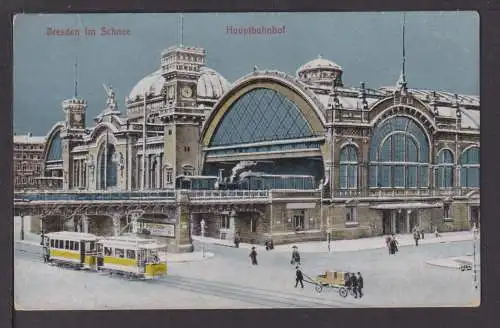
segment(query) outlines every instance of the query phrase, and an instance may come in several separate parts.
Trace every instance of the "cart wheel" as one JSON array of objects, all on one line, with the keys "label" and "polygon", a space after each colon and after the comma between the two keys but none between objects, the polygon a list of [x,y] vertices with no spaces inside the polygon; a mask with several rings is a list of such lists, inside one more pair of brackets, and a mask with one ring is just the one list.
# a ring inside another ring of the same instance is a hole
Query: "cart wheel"
[{"label": "cart wheel", "polygon": [[341,287],[340,289],[339,287],[339,295],[345,298],[345,296],[346,298],[348,294],[348,290],[345,287]]},{"label": "cart wheel", "polygon": [[323,288],[323,286],[319,284],[318,283],[315,287],[315,291],[319,293],[321,293]]}]

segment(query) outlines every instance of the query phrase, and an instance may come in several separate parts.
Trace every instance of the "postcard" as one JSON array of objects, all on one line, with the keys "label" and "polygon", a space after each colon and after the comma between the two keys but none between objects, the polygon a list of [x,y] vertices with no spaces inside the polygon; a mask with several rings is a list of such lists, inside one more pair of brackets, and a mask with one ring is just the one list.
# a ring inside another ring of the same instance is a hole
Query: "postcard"
[{"label": "postcard", "polygon": [[479,17],[475,12],[402,12],[322,13],[19,14],[14,17],[14,256],[14,302],[17,310],[324,308],[475,306],[480,305],[480,174]]}]

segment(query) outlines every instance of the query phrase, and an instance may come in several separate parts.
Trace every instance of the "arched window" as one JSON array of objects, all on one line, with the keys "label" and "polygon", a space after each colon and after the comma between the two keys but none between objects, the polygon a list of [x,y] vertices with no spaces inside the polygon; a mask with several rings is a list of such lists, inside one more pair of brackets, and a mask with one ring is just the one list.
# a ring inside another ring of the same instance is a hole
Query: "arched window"
[{"label": "arched window", "polygon": [[479,188],[479,184],[480,156],[480,150],[477,146],[466,150],[461,154],[460,161],[461,169],[460,173],[461,176],[460,183],[462,187]]},{"label": "arched window", "polygon": [[340,156],[340,189],[356,189],[358,181],[358,161],[357,148],[353,145],[346,145],[341,149]]},{"label": "arched window", "polygon": [[454,182],[453,174],[454,164],[454,160],[452,152],[448,149],[444,149],[439,152],[437,161],[438,165],[437,171],[436,184],[439,188],[449,188],[453,187],[453,180]]},{"label": "arched window", "polygon": [[369,157],[369,187],[394,187],[407,188],[428,187],[429,142],[425,133],[421,127],[411,118],[404,116],[398,116],[386,120],[375,128],[371,142]]},{"label": "arched window", "polygon": [[105,189],[109,187],[115,187],[117,184],[117,164],[113,160],[115,152],[116,154],[115,146],[109,143],[106,148],[106,146],[102,146],[99,156],[99,189]]},{"label": "arched window", "polygon": [[258,142],[279,140],[304,138],[313,136],[312,130],[296,104],[290,99],[284,95],[274,90],[265,88],[258,88],[252,90],[240,97],[237,101],[232,104],[219,124],[215,133],[211,141],[211,146],[219,146],[241,144]]},{"label": "arched window", "polygon": [[55,161],[62,160],[62,144],[59,131],[57,132],[52,139],[48,153],[47,160],[48,161]]}]

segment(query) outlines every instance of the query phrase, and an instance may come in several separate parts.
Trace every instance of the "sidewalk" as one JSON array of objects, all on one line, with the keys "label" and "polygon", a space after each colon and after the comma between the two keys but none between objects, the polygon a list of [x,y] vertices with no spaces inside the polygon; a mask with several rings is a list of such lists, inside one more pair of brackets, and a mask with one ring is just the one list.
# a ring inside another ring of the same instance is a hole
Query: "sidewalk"
[{"label": "sidewalk", "polygon": [[[386,248],[385,240],[385,236],[379,236],[375,237],[347,240],[336,240],[331,242],[331,250],[334,252],[344,252],[383,248]],[[425,235],[425,238],[419,241],[419,245],[465,241],[472,240],[473,236],[471,231],[462,231],[458,232],[441,233],[441,237],[437,238],[432,234]],[[311,242],[295,243],[294,245],[298,246],[300,252],[307,253],[319,253],[328,251],[328,246],[326,241],[315,242]],[[219,239],[196,236],[192,236],[192,239],[200,243],[211,244],[234,247],[233,240],[223,240]],[[400,247],[414,245],[413,234],[405,234],[403,235],[395,235]],[[274,252],[291,252],[292,243],[283,245],[275,245]],[[249,249],[254,246],[259,250],[265,250],[265,246],[240,243],[239,247],[245,249]]]},{"label": "sidewalk", "polygon": [[[429,265],[440,267],[456,269],[460,269],[461,266],[466,265],[473,265],[473,257],[468,255],[467,256],[451,257],[449,258],[429,260],[425,262]],[[476,262],[477,269],[480,269],[480,264],[479,255],[476,259],[477,263]]]}]

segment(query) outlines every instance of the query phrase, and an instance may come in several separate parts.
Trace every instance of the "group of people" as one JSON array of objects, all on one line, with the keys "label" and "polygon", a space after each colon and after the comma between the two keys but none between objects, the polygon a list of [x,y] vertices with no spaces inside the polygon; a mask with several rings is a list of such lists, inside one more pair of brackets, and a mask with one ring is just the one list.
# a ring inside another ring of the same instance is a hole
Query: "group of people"
[{"label": "group of people", "polygon": [[396,252],[398,252],[398,242],[393,232],[392,234],[386,237],[386,245],[388,249],[389,253],[389,255],[395,255]]},{"label": "group of people", "polygon": [[363,295],[362,288],[363,290],[363,278],[360,272],[358,272],[357,275],[354,273],[345,273],[344,278],[345,283],[345,287],[352,292],[355,298],[358,298],[358,294],[360,299]]}]

